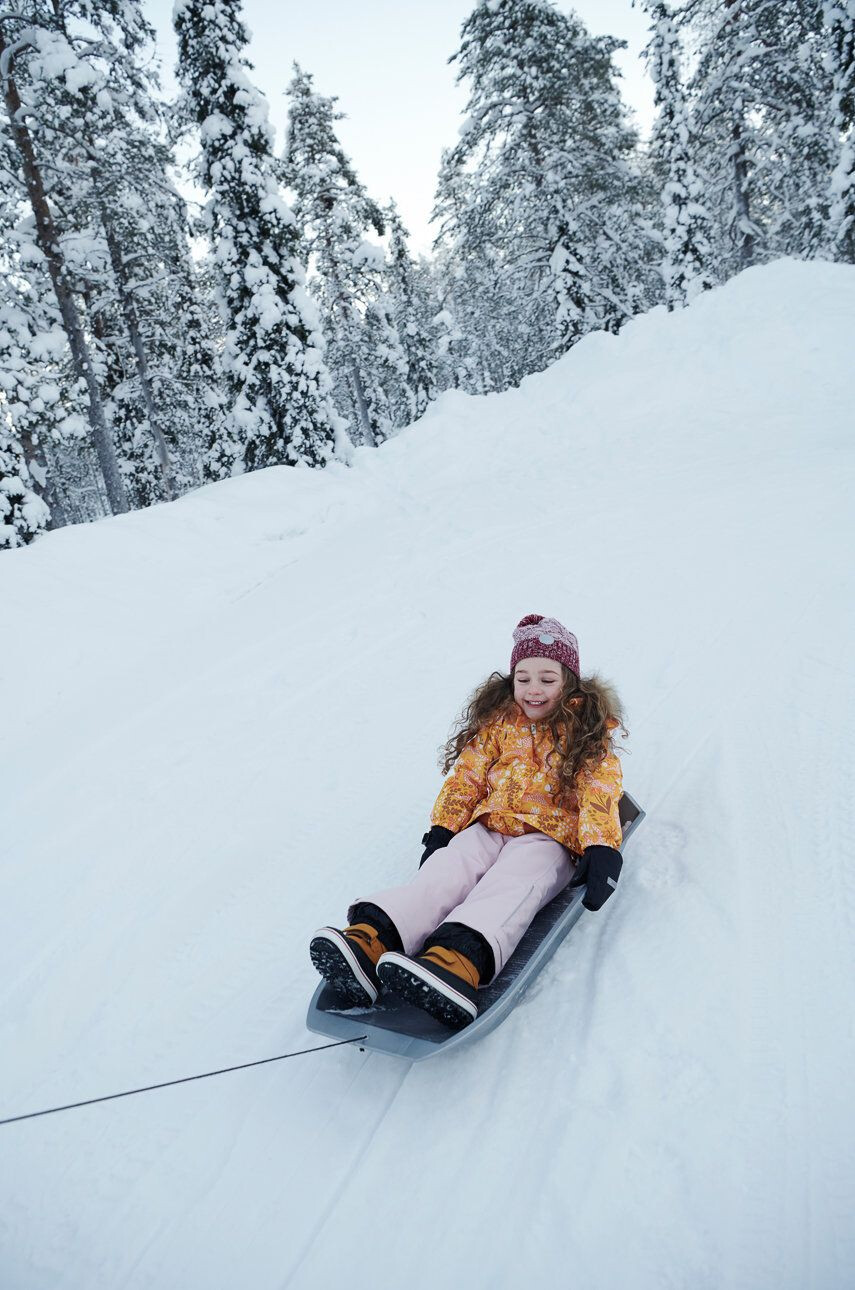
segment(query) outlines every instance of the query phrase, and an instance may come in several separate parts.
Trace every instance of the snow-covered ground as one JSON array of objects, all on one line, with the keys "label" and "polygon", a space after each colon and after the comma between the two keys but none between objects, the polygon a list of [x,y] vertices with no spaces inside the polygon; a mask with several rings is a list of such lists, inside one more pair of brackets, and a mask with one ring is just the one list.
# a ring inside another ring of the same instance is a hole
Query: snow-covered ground
[{"label": "snow-covered ground", "polygon": [[655,311],[614,337],[593,334],[548,371],[497,397],[442,396],[418,425],[383,447],[319,474],[278,468],[206,488],[174,504],[55,534],[1,559],[3,744],[0,921],[0,1118],[313,1045],[303,1020],[315,982],[306,943],[317,924],[342,920],[349,899],[412,871],[437,785],[436,751],[469,689],[509,656],[511,627],[528,611],[557,615],[579,635],[583,665],[615,680],[628,706],[625,785],[647,810],[616,896],[600,915],[586,915],[511,1019],[477,1045],[415,1066],[345,1048],[0,1129],[0,1284],[4,1290],[293,1290],[563,1284],[598,1290],[848,1290],[855,1282],[855,1113],[853,791],[853,354],[855,350],[855,269],[783,262],[747,272],[678,315]]}]

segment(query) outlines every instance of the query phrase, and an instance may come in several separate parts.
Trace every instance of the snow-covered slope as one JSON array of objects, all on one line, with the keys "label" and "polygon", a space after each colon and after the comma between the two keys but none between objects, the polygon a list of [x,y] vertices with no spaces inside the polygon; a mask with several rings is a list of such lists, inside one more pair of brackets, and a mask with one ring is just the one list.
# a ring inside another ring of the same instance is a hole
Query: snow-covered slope
[{"label": "snow-covered slope", "polygon": [[2,889],[0,895],[0,1117],[310,1046],[303,1022],[314,980],[306,940],[318,923],[341,920],[349,900],[411,871],[438,783],[435,753],[468,690],[509,655],[511,627],[525,612],[555,613],[579,634],[583,666],[615,679],[628,706],[625,784],[650,812],[629,853],[619,893],[600,915],[587,915],[511,1019],[477,1046],[414,1067],[347,1048],[0,1129],[0,1284],[4,1290],[251,1290],[572,1284],[588,1290],[840,1290],[855,1284],[852,983],[855,978],[853,839],[852,355],[855,350],[855,269],[781,262],[748,272],[679,314],[651,313],[615,337],[592,335],[548,371],[497,397],[442,396],[420,423],[377,451],[359,450],[354,467],[311,473],[280,468],[206,488],[172,505],[55,534],[0,561],[3,649]]}]

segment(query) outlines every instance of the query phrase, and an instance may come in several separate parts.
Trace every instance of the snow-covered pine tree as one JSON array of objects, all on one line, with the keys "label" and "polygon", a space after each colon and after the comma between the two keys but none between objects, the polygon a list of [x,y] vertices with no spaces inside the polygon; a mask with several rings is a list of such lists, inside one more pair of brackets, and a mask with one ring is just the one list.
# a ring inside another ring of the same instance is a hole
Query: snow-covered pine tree
[{"label": "snow-covered pine tree", "polygon": [[[171,433],[179,445],[182,466],[195,481],[222,479],[224,464],[216,457],[223,437],[228,412],[217,340],[222,324],[207,265],[194,264],[183,238],[176,245],[171,285],[177,317],[181,319],[180,347],[175,353],[176,362],[157,383],[167,407]],[[177,215],[177,227],[182,228],[187,218],[182,205]]]},{"label": "snow-covered pine tree", "polygon": [[[592,38],[576,15],[559,13],[550,0],[493,0],[478,4],[463,24],[460,46],[450,61],[458,62],[458,79],[470,82],[470,96],[459,142],[443,156],[434,216],[470,282],[474,264],[477,278],[495,283],[493,294],[525,344],[525,370],[537,369],[587,331],[600,326],[615,330],[638,308],[644,251],[633,212],[640,198],[639,177],[631,162],[635,141],[620,100],[612,56],[623,43],[607,37]],[[498,317],[488,319],[493,335],[503,330]],[[483,366],[496,370],[500,363],[492,355]]]},{"label": "snow-covered pine tree", "polygon": [[[440,244],[436,250],[437,263],[446,269],[438,290],[443,303],[440,320],[452,319],[457,333],[453,344],[454,366],[461,378],[459,384],[468,392],[478,394],[501,391],[516,385],[536,367],[535,357],[549,352],[554,322],[552,308],[536,310],[521,294],[518,279],[512,278],[498,252],[490,244],[464,258],[455,254],[455,247]],[[529,330],[520,324],[524,318],[529,318]]]},{"label": "snow-covered pine tree", "polygon": [[200,179],[209,192],[208,229],[219,274],[220,292],[228,331],[221,363],[232,400],[227,437],[216,448],[220,463],[232,460],[231,473],[277,464],[324,465],[336,452],[347,453],[343,427],[331,403],[323,340],[305,288],[305,272],[298,258],[300,234],[294,215],[279,194],[266,101],[248,77],[249,64],[243,52],[248,41],[238,0],[176,0],[173,14],[179,49],[178,70],[188,111],[201,131]]},{"label": "snow-covered pine tree", "polygon": [[[108,361],[118,379],[111,387],[116,437],[126,448],[124,467],[128,491],[136,505],[145,505],[161,497],[172,498],[189,481],[182,479],[177,447],[155,385],[156,349],[160,367],[170,367],[170,346],[162,343],[166,335],[174,336],[174,293],[149,286],[170,279],[173,266],[163,248],[173,248],[176,240],[172,225],[176,199],[165,172],[171,160],[156,102],[157,79],[141,58],[154,42],[154,31],[142,16],[139,0],[126,0],[120,5],[106,6],[98,21],[102,47],[87,60],[95,78],[79,88],[75,110],[75,141],[80,153],[78,169],[82,173],[69,195],[66,209],[78,217],[85,241],[92,242],[92,258],[101,270],[89,295],[101,313],[111,317]],[[62,31],[73,44],[67,24]],[[80,281],[90,287],[84,271]]]},{"label": "snow-covered pine tree", "polygon": [[386,229],[381,209],[368,195],[337,137],[334,123],[344,115],[336,109],[336,96],[323,96],[313,88],[313,77],[295,64],[293,77],[288,87],[289,123],[282,165],[283,182],[293,197],[293,210],[303,234],[303,244],[310,269],[310,287],[318,303],[339,410],[347,412],[361,442],[372,445],[386,438],[396,423],[394,409],[401,401],[400,387],[406,365],[393,319],[381,301],[385,264],[382,248],[366,239],[370,230],[382,236]]},{"label": "snow-covered pine tree", "polygon": [[[172,496],[200,481],[204,444],[217,436],[223,419],[221,382],[213,337],[203,337],[203,309],[196,295],[196,277],[190,257],[187,212],[168,175],[173,156],[167,142],[166,113],[158,97],[159,83],[147,57],[155,34],[142,17],[138,0],[127,1],[101,17],[103,82],[82,86],[76,110],[76,139],[85,152],[83,163],[89,181],[70,194],[64,208],[75,213],[88,242],[104,242],[106,263],[88,294],[98,315],[92,326],[101,336],[105,367],[113,370],[115,385],[110,386],[116,436],[124,451],[127,487],[137,505]],[[99,326],[100,315],[107,317],[107,326]],[[91,286],[83,270],[80,282]]]},{"label": "snow-covered pine tree", "polygon": [[761,130],[755,119],[757,63],[762,49],[747,0],[694,0],[677,15],[690,26],[690,37],[701,48],[692,85],[695,106],[694,119],[698,128],[699,169],[705,176],[704,206],[712,212],[718,232],[716,276],[721,280],[754,262],[758,239],[764,236],[754,209],[762,204],[756,194],[756,173],[761,160]]},{"label": "snow-covered pine tree", "polygon": [[35,490],[21,444],[16,440],[4,415],[2,404],[0,404],[0,550],[23,546],[35,539],[49,524],[50,510]]},{"label": "snow-covered pine tree", "polygon": [[822,253],[828,215],[828,175],[834,163],[835,141],[829,110],[831,87],[820,0],[689,0],[674,17],[688,28],[689,41],[700,50],[692,85],[698,141],[698,170],[705,178],[705,204],[712,213],[719,233],[717,274],[721,279],[755,261],[782,255],[814,255]]},{"label": "snow-covered pine tree", "polygon": [[824,20],[830,37],[832,74],[832,121],[837,134],[839,152],[830,183],[828,230],[826,240],[830,253],[836,258],[855,263],[855,0],[825,0],[823,7]]},{"label": "snow-covered pine tree", "polygon": [[828,183],[838,155],[837,136],[830,107],[832,99],[832,80],[827,64],[828,34],[823,25],[821,0],[780,0],[774,5],[762,5],[752,0],[757,7],[756,28],[765,52],[757,68],[762,73],[761,108],[769,138],[766,167],[763,175],[765,198],[770,213],[769,224],[770,253],[814,258],[825,253],[829,214]]},{"label": "snow-covered pine tree", "polygon": [[[31,264],[26,285],[19,279],[5,278],[0,287],[0,406],[15,440],[21,445],[32,486],[50,511],[49,527],[59,527],[75,518],[82,518],[69,498],[66,474],[62,467],[66,459],[79,456],[81,442],[90,443],[87,431],[85,387],[74,378],[67,341],[48,279]],[[95,514],[104,514],[104,506],[98,504]],[[92,461],[87,459],[86,470],[91,471]]]},{"label": "snow-covered pine tree", "polygon": [[431,313],[428,281],[424,271],[413,262],[407,246],[408,235],[393,200],[384,211],[389,238],[387,277],[397,333],[406,364],[405,391],[408,413],[406,420],[411,421],[420,416],[437,393],[437,341],[430,324]]},{"label": "snow-covered pine tree", "polygon": [[[39,530],[62,518],[62,507],[51,487],[45,453],[47,440],[62,409],[60,385],[48,379],[44,365],[36,363],[33,351],[36,336],[31,327],[37,306],[28,298],[33,290],[11,276],[8,259],[0,249],[0,455],[10,473],[9,497],[27,497],[28,516],[40,518],[37,526],[21,528],[21,519],[15,519],[14,529],[29,541]],[[33,511],[31,493],[43,504],[41,512]],[[64,353],[66,349],[64,334],[58,327],[60,349]],[[7,541],[5,545],[16,545],[17,541]],[[0,481],[0,491],[6,486]]]},{"label": "snow-covered pine tree", "polygon": [[430,330],[435,339],[437,362],[437,390],[452,388],[482,393],[477,387],[476,364],[467,336],[456,315],[456,305],[452,297],[452,290],[458,268],[450,263],[448,247],[441,244],[431,259],[423,261],[427,296],[430,302]]},{"label": "snow-covered pine tree", "polygon": [[79,282],[87,297],[95,335],[99,338],[112,413],[111,422],[120,450],[128,495],[137,507],[174,497],[191,482],[182,470],[167,399],[163,397],[162,378],[177,360],[174,351],[181,349],[174,325],[178,293],[175,281],[176,230],[171,227],[175,198],[165,178],[165,159],[157,142],[129,122],[99,121],[90,110],[81,129],[89,150],[88,183],[75,198],[70,194],[66,210],[75,217],[82,240],[77,263]]},{"label": "snow-covered pine tree", "polygon": [[648,66],[655,88],[655,100],[659,110],[650,146],[651,158],[661,184],[663,255],[661,267],[666,306],[670,309],[683,305],[714,284],[711,268],[710,216],[702,203],[701,186],[693,165],[693,135],[680,75],[680,55],[679,38],[669,6],[661,0],[649,0],[646,6],[652,20],[651,38],[647,51]]},{"label": "snow-covered pine tree", "polygon": [[135,506],[174,495],[199,479],[197,438],[205,418],[187,406],[195,391],[179,379],[187,330],[174,327],[175,314],[193,306],[187,295],[189,251],[182,206],[166,174],[172,157],[164,142],[155,76],[144,61],[155,37],[136,0],[93,8],[86,0],[51,0],[50,5],[27,0],[31,13],[30,56],[23,70],[25,111],[36,125],[36,146],[47,159],[48,195],[56,219],[66,281],[86,332],[91,352],[89,370],[95,379],[127,496]]},{"label": "snow-covered pine tree", "polygon": [[[33,243],[30,217],[17,184],[7,183],[0,191],[0,417],[6,434],[19,444],[35,490],[48,507],[53,525],[62,520],[62,505],[53,492],[45,458],[46,442],[64,413],[62,366],[69,353],[50,282],[44,268],[44,258]],[[10,138],[0,133],[0,172],[14,176],[17,167]],[[54,346],[59,348],[59,364],[35,360],[40,336],[51,332]]]},{"label": "snow-covered pine tree", "polygon": [[375,445],[386,440],[399,428],[413,420],[412,405],[407,386],[407,363],[398,332],[391,302],[386,293],[380,291],[366,304],[364,312],[365,350],[371,357],[370,367],[362,372],[366,406]]},{"label": "snow-covered pine tree", "polygon": [[[59,27],[71,5],[59,0],[47,5],[37,0],[23,0],[13,9],[0,15],[0,78],[5,115],[0,126],[14,148],[14,164],[9,173],[12,182],[20,188],[32,211],[36,242],[49,275],[70,349],[75,373],[87,391],[88,418],[110,509],[115,513],[127,510],[127,502],[107,421],[92,354],[61,241],[61,230],[49,197],[49,180],[62,166],[62,158],[55,156],[51,147],[57,137],[45,104],[50,102],[51,83],[62,79],[69,91],[89,81],[90,69],[75,56]],[[77,9],[92,8],[81,1]]]}]

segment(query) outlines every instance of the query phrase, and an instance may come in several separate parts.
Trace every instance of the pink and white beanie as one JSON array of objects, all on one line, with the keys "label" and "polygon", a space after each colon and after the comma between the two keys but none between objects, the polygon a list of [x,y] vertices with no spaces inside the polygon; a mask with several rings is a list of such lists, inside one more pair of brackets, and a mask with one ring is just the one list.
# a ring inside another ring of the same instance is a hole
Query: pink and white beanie
[{"label": "pink and white beanie", "polygon": [[530,613],[522,619],[513,632],[514,645],[511,657],[510,669],[511,675],[520,660],[530,657],[544,657],[563,664],[578,678],[580,674],[578,643],[577,638],[556,619]]}]

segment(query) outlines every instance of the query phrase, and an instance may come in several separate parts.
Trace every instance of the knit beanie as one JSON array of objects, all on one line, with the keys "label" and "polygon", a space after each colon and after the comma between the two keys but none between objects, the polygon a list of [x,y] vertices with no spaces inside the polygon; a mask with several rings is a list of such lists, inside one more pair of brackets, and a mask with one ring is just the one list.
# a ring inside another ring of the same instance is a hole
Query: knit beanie
[{"label": "knit beanie", "polygon": [[530,613],[522,619],[513,632],[514,645],[510,665],[511,675],[519,660],[530,657],[544,657],[563,664],[578,678],[580,674],[578,644],[577,638],[556,619]]}]

